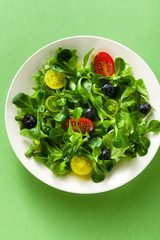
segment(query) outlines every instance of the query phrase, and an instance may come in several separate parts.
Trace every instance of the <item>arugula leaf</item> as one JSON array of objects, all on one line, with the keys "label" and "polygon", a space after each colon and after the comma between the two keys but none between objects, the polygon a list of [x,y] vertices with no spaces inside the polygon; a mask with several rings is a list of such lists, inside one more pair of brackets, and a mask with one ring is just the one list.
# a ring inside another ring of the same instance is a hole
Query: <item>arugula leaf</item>
[{"label": "arugula leaf", "polygon": [[126,153],[125,155],[127,149],[129,148],[129,142],[126,142],[122,143],[122,144],[121,148],[115,148],[114,145],[111,149],[111,159],[114,159],[116,162],[117,163],[122,159],[120,158],[126,157]]},{"label": "arugula leaf", "polygon": [[18,93],[12,100],[12,103],[16,105],[16,107],[24,110],[27,111],[32,114],[35,114],[38,107],[38,104],[37,99],[33,98],[32,98],[28,95],[22,92]]},{"label": "arugula leaf", "polygon": [[113,159],[117,162],[119,162],[122,157],[125,157],[125,152],[129,147],[129,141],[126,136],[123,141],[122,144],[121,148],[117,148],[113,146],[112,142],[114,138],[115,134],[114,130],[111,130],[111,131],[107,133],[107,134],[103,136],[102,141],[103,146],[110,149],[111,151],[111,159]]}]

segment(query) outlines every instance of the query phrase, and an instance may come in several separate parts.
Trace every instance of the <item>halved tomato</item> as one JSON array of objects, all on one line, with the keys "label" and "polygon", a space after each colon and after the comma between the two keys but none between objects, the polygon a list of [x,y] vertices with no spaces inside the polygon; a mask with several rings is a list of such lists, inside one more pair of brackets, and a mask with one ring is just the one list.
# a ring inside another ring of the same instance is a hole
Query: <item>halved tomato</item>
[{"label": "halved tomato", "polygon": [[52,89],[59,89],[64,87],[64,80],[66,77],[66,75],[62,72],[57,72],[50,69],[51,70],[48,70],[45,74],[45,82],[48,87]]},{"label": "halved tomato", "polygon": [[112,99],[107,100],[104,104],[104,109],[109,115],[114,116],[118,113],[119,109],[119,105],[118,102]]},{"label": "halved tomato", "polygon": [[66,121],[66,122],[62,124],[63,129],[66,131],[68,131],[69,124],[69,120],[71,124],[73,129],[75,132],[79,132],[79,128],[80,130],[83,134],[87,132],[90,133],[92,131],[93,131],[94,126],[93,125],[92,121],[86,118],[80,118],[78,121],[78,126],[77,128],[76,121],[73,117],[73,119],[70,119]]},{"label": "halved tomato", "polygon": [[112,58],[108,53],[104,52],[101,52],[97,54],[94,60],[94,64],[95,70],[97,74],[100,74],[106,77],[111,76],[115,73],[115,67],[114,62]]},{"label": "halved tomato", "polygon": [[93,162],[92,162],[88,159],[84,157],[79,157],[73,156],[70,163],[71,168],[74,173],[78,175],[88,175],[93,169]]}]

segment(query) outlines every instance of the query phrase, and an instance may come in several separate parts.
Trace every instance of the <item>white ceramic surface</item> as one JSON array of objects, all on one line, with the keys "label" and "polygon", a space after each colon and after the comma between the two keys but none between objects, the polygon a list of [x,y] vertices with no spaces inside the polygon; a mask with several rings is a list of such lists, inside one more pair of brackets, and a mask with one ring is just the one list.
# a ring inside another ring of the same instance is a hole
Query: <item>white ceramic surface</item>
[{"label": "white ceramic surface", "polygon": [[133,67],[133,73],[136,79],[141,78],[144,80],[148,91],[151,104],[158,110],[153,113],[152,118],[160,120],[160,103],[159,99],[160,91],[160,86],[154,74],[147,64],[135,53],[128,48],[114,41],[108,39],[92,36],[74,36],[76,37],[65,38],[52,43],[42,48],[30,57],[22,66],[17,73],[12,82],[10,87],[6,101],[5,116],[6,128],[11,145],[15,153],[26,169],[43,182],[55,188],[69,192],[86,194],[104,192],[114,189],[125,184],[134,178],[143,171],[153,158],[158,149],[160,142],[160,135],[152,135],[150,139],[151,143],[148,154],[143,157],[138,157],[129,162],[125,161],[120,162],[106,177],[104,181],[100,183],[94,183],[92,180],[79,177],[74,175],[60,176],[55,176],[47,167],[31,158],[31,160],[24,155],[24,151],[30,141],[19,134],[19,125],[14,119],[18,111],[12,103],[12,98],[18,93],[22,91],[28,94],[31,93],[31,89],[35,83],[32,77],[46,62],[46,58],[52,58],[54,53],[59,47],[73,49],[77,49],[79,54],[80,61],[84,55],[92,48],[94,48],[95,52],[106,51],[111,55],[113,59],[120,56]]}]

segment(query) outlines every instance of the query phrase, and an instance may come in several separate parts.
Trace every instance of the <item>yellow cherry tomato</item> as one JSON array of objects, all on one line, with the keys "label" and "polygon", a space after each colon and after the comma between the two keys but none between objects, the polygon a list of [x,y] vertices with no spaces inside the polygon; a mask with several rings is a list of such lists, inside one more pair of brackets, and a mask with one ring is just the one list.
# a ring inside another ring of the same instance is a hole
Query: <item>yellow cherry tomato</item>
[{"label": "yellow cherry tomato", "polygon": [[106,101],[104,105],[104,109],[109,115],[114,116],[118,113],[119,109],[119,105],[118,102],[112,99],[110,99]]},{"label": "yellow cherry tomato", "polygon": [[49,96],[46,100],[45,102],[45,106],[48,111],[53,112],[58,112],[59,110],[59,108],[56,101],[57,99],[58,98],[54,96]]},{"label": "yellow cherry tomato", "polygon": [[75,157],[72,157],[70,164],[72,170],[75,174],[83,176],[81,175],[88,175],[93,169],[93,165],[91,161],[84,157],[79,157],[73,156]]},{"label": "yellow cherry tomato", "polygon": [[50,70],[47,71],[45,75],[45,81],[47,86],[52,89],[59,89],[63,87],[64,87],[64,80],[66,77],[66,75],[65,74],[61,72],[57,72],[50,69]]}]

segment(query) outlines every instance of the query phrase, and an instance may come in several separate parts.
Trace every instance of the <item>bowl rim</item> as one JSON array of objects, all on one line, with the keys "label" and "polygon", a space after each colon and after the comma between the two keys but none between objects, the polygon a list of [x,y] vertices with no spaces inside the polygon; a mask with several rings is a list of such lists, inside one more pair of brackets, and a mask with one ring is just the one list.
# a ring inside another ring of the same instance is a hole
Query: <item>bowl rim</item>
[{"label": "bowl rim", "polygon": [[[66,37],[52,42],[42,47],[38,50],[36,51],[24,62],[16,73],[10,85],[8,90],[6,99],[5,104],[5,125],[8,138],[14,152],[16,156],[24,167],[28,170],[31,174],[42,182],[46,184],[51,187],[52,187],[61,191],[77,194],[95,194],[107,192],[118,188],[124,185],[125,185],[135,178],[141,173],[142,173],[144,169],[148,166],[154,157],[158,150],[158,146],[154,151],[153,157],[150,160],[144,167],[144,168],[139,170],[135,175],[128,179],[123,181],[119,184],[116,185],[116,186],[106,190],[100,191],[97,190],[97,187],[96,190],[97,191],[92,191],[87,193],[85,192],[81,192],[70,190],[71,189],[66,190],[65,187],[60,188],[52,185],[52,184],[47,182],[45,178],[45,180],[41,178],[38,174],[28,168],[27,164],[24,164],[17,155],[9,136],[9,131],[7,123],[7,106],[10,93],[11,90],[15,80],[17,76],[24,66],[37,54],[53,44],[63,41],[71,39],[82,38],[90,38],[106,40],[126,49],[128,51],[133,54],[138,58],[144,63],[146,67],[148,67],[156,79],[157,79],[154,73],[148,64],[135,52],[126,46],[116,41],[103,37],[96,36],[90,35],[78,35],[76,36]],[[160,145],[160,135],[159,137],[159,144],[156,145]]]}]

